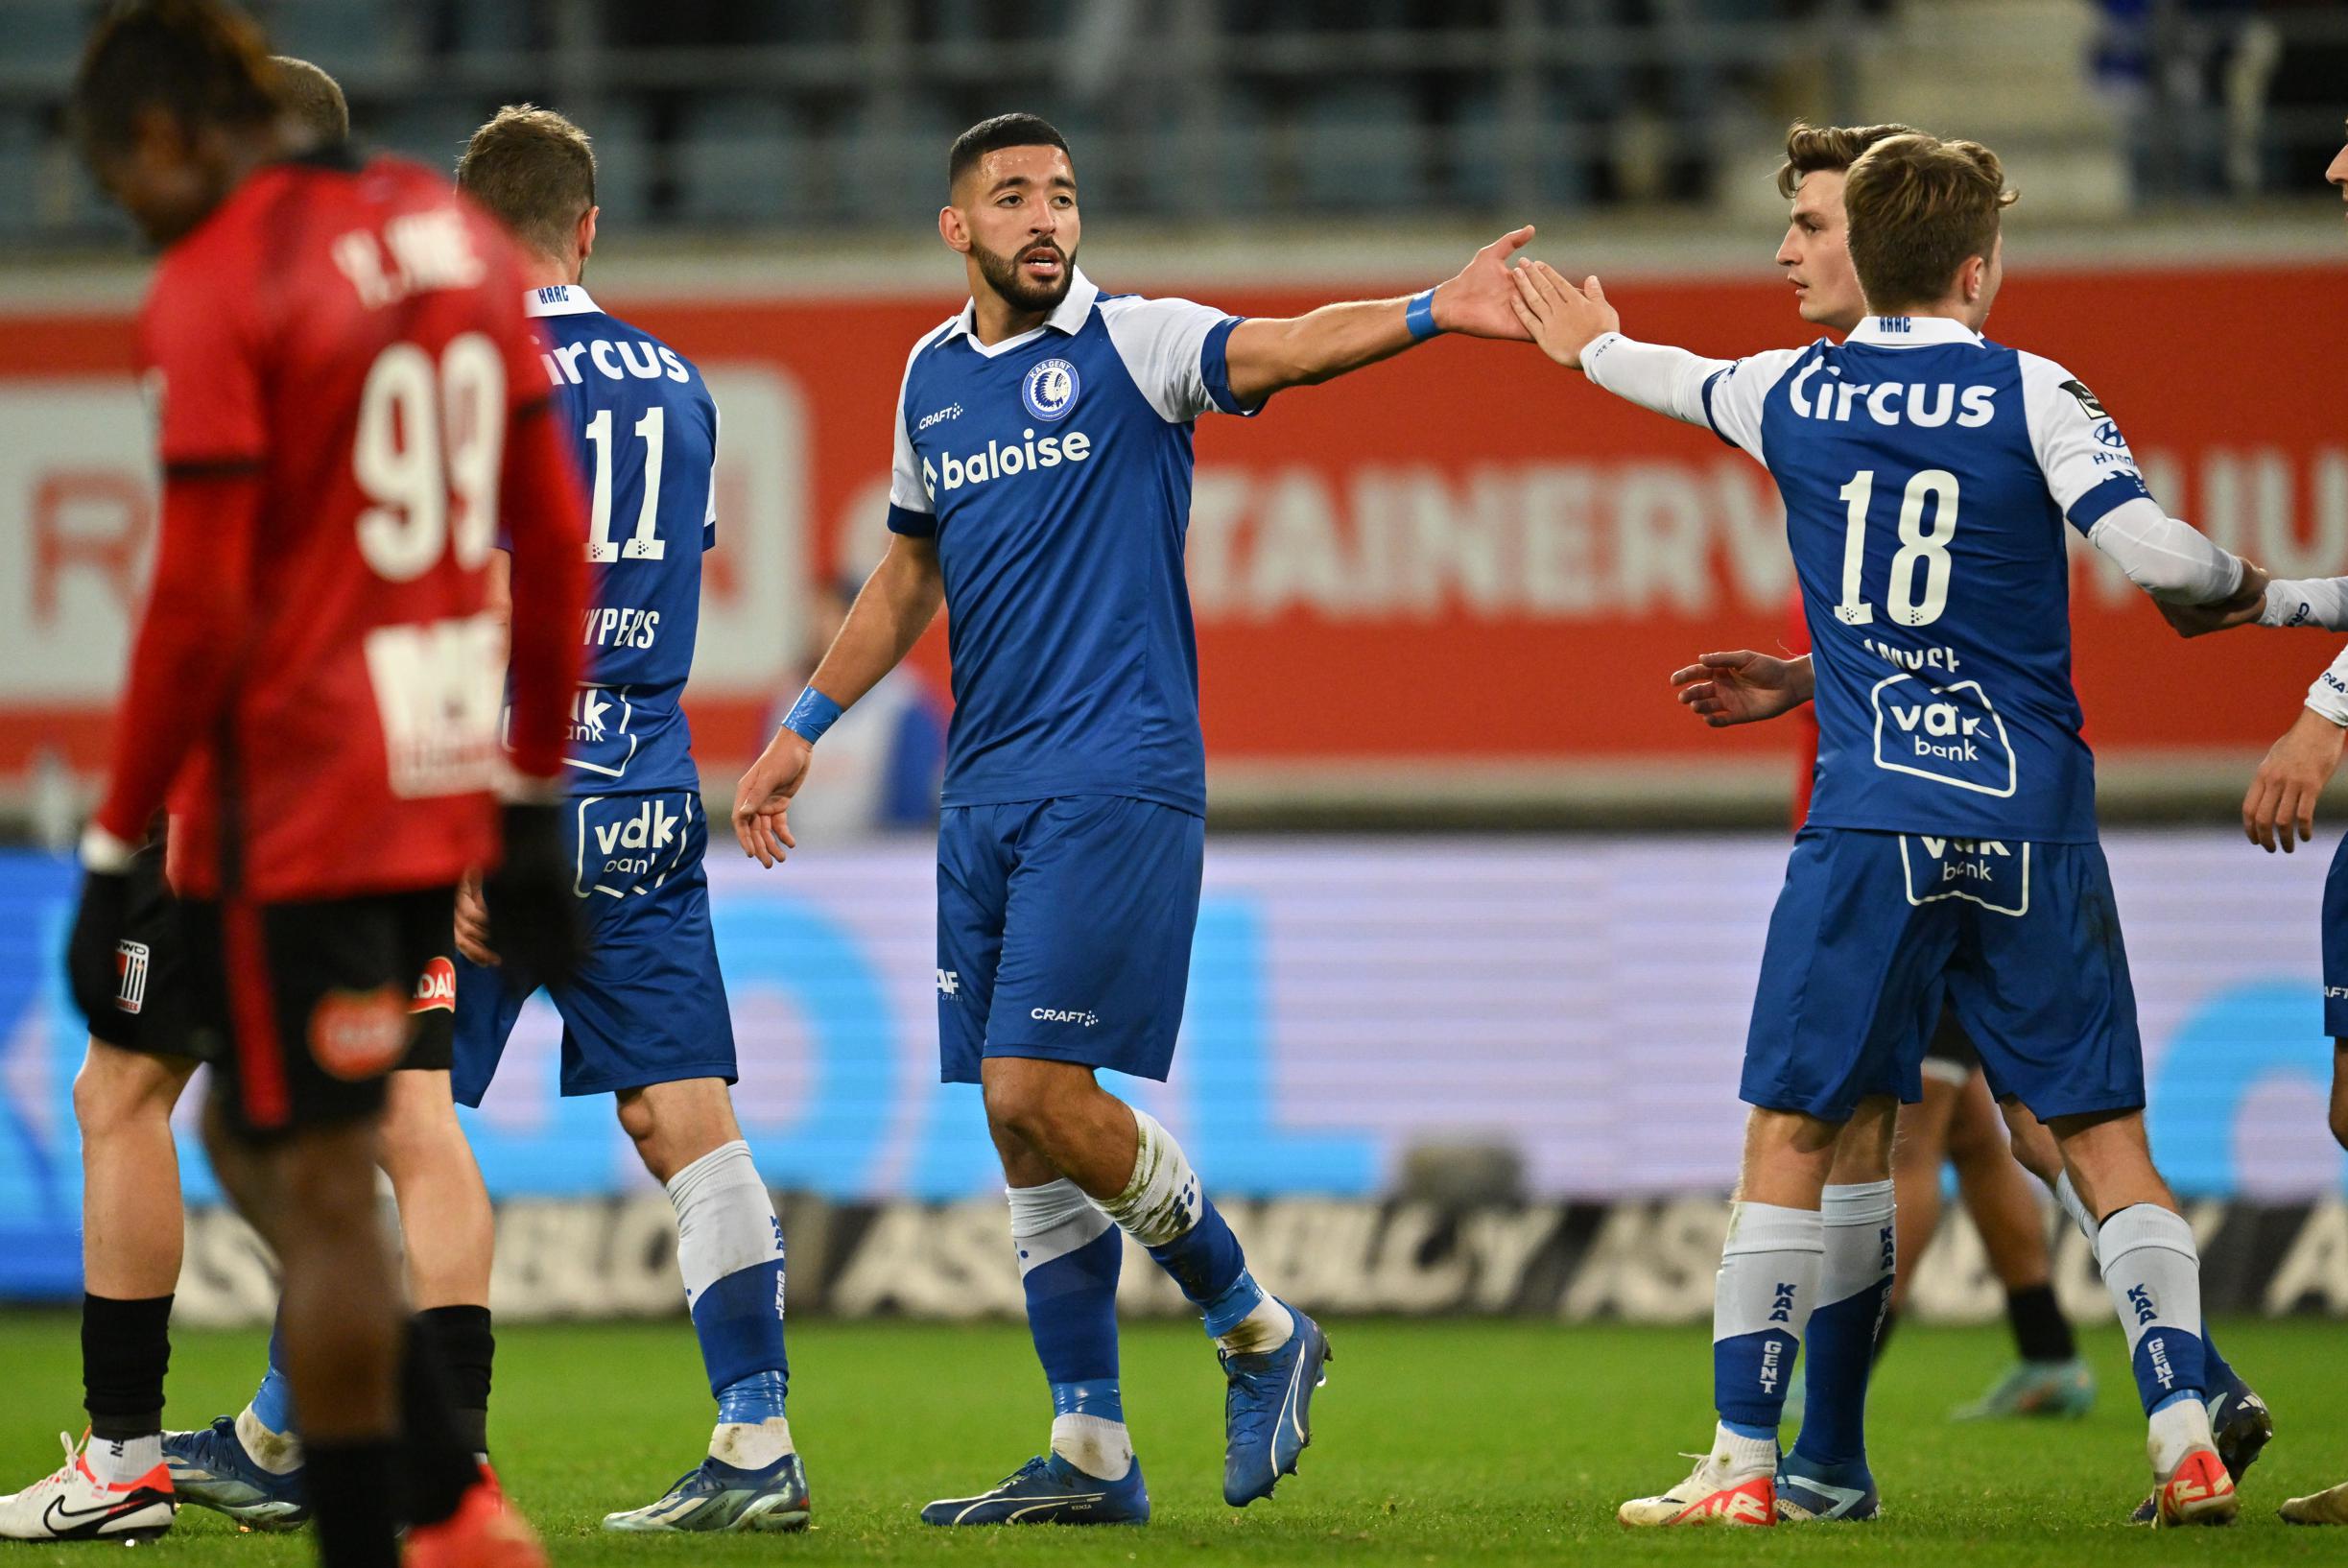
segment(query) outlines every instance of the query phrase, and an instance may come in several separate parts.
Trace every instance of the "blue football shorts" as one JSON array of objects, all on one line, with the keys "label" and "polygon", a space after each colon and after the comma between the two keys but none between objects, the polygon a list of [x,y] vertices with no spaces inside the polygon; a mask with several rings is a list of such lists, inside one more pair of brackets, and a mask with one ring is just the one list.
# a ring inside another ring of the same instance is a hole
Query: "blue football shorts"
[{"label": "blue football shorts", "polygon": [[1161,1081],[1169,1072],[1182,1015],[1200,893],[1204,820],[1171,806],[1121,796],[1084,796],[945,809],[941,815],[938,864],[937,983],[942,1081],[979,1082],[984,1057],[1009,1057],[1065,1060]]},{"label": "blue football shorts", "polygon": [[2323,897],[2321,932],[2325,1030],[2334,1039],[2348,1039],[2348,836],[2343,836],[2329,867]]},{"label": "blue football shorts", "polygon": [[[688,791],[576,798],[568,820],[577,893],[585,904],[586,956],[574,981],[549,992],[563,1022],[559,1092],[566,1096],[592,1095],[698,1078],[737,1079],[735,1040],[712,933],[705,866],[707,829],[699,796]],[[452,1090],[459,1103],[477,1106],[491,1081],[519,1011],[539,982],[509,965],[480,967],[459,956]]]},{"label": "blue football shorts", "polygon": [[1754,1105],[1843,1122],[1866,1095],[1921,1098],[1920,1063],[1945,1005],[1975,1047],[1993,1093],[2018,1099],[2041,1119],[2144,1106],[2144,1071],[2134,998],[2105,858],[2098,844],[1949,840],[1909,834],[1810,826],[1799,833],[1770,922],[1745,1055],[1740,1096]]}]

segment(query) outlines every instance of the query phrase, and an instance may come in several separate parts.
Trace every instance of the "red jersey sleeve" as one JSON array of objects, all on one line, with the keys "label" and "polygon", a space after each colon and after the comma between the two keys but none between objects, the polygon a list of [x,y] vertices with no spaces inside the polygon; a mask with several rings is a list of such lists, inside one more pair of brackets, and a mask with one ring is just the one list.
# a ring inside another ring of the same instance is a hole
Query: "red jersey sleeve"
[{"label": "red jersey sleeve", "polygon": [[515,767],[526,776],[546,780],[560,772],[569,708],[581,669],[581,627],[586,605],[585,502],[548,393],[541,385],[534,400],[516,410],[510,422],[501,492],[501,523],[512,549],[510,645],[511,719],[510,741]]},{"label": "red jersey sleeve", "polygon": [[143,356],[157,408],[159,456],[164,468],[217,468],[257,464],[268,452],[259,345],[239,298],[204,285],[206,250],[196,248],[166,260],[140,323]]}]

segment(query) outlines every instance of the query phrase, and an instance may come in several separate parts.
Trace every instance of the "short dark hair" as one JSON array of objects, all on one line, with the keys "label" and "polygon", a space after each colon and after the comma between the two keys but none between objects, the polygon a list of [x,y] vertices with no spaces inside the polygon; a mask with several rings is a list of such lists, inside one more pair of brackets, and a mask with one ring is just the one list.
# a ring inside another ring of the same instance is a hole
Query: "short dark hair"
[{"label": "short dark hair", "polygon": [[989,153],[1012,147],[1042,146],[1055,147],[1065,154],[1069,151],[1065,138],[1051,123],[1033,114],[1015,112],[997,115],[975,124],[955,139],[949,156],[949,186]]},{"label": "short dark hair", "polygon": [[2018,198],[2006,187],[1999,156],[1981,144],[1914,133],[1886,139],[1862,154],[1852,166],[1845,191],[1851,260],[1872,314],[1883,316],[1939,300],[1969,258],[1990,256],[1999,237],[2002,211]]},{"label": "short dark hair", "polygon": [[264,34],[248,15],[224,0],[124,0],[98,24],[84,49],[72,93],[73,120],[84,149],[94,154],[117,152],[130,144],[133,121],[142,109],[159,107],[190,126],[262,127],[275,121],[283,107]]},{"label": "short dark hair", "polygon": [[1798,120],[1788,129],[1785,160],[1775,175],[1779,194],[1791,200],[1797,192],[1803,176],[1815,172],[1846,172],[1861,155],[1874,146],[1894,136],[1917,133],[1914,128],[1897,122],[1861,127],[1817,127]]},{"label": "short dark hair", "polygon": [[529,249],[558,259],[570,252],[580,219],[596,204],[596,162],[589,138],[580,127],[557,111],[525,104],[505,106],[473,134],[457,167],[457,184],[492,213]]},{"label": "short dark hair", "polygon": [[283,55],[271,57],[277,89],[286,111],[321,143],[330,144],[347,139],[351,131],[347,100],[336,80],[313,62]]}]

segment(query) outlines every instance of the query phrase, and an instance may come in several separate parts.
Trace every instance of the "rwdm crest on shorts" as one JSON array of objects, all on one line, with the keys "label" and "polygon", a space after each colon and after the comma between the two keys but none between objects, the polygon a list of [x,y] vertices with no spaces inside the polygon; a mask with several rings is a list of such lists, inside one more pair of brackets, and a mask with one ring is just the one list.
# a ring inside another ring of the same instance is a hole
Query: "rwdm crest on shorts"
[{"label": "rwdm crest on shorts", "polygon": [[1057,421],[1068,414],[1076,401],[1080,386],[1079,376],[1074,365],[1066,359],[1055,357],[1038,362],[1027,371],[1022,384],[1022,401],[1029,414],[1041,421]]}]

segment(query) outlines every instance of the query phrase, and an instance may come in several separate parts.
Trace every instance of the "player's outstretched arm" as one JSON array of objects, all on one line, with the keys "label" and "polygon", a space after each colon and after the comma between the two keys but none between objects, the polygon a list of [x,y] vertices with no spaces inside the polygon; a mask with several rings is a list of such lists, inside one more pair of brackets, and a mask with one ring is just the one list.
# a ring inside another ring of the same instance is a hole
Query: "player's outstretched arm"
[{"label": "player's outstretched arm", "polygon": [[2222,612],[2214,606],[2162,606],[2165,618],[2184,636],[2192,637],[2251,624],[2271,628],[2316,628],[2348,631],[2348,577],[2314,580],[2269,580],[2262,601]]},{"label": "player's outstretched arm", "polygon": [[1390,357],[1437,333],[1522,341],[1530,336],[1511,309],[1510,257],[1533,237],[1534,229],[1528,225],[1483,247],[1458,274],[1423,294],[1404,298],[1337,303],[1290,319],[1247,319],[1232,329],[1225,349],[1230,392],[1241,405],[1251,409],[1285,388],[1320,383]]},{"label": "player's outstretched arm", "polygon": [[1813,662],[1807,653],[1789,661],[1750,651],[1700,654],[1696,663],[1674,671],[1671,677],[1676,699],[1715,729],[1776,718],[1812,700],[1814,688]]},{"label": "player's outstretched arm", "polygon": [[732,815],[737,839],[747,854],[770,868],[797,845],[786,820],[789,803],[805,780],[814,744],[836,718],[862,698],[907,655],[937,616],[945,597],[935,538],[892,533],[888,553],[866,581],[833,643],[785,721],[740,784]]},{"label": "player's outstretched arm", "polygon": [[1644,408],[1688,423],[1710,425],[1729,440],[1738,440],[1734,426],[1724,430],[1714,422],[1717,411],[1707,405],[1706,387],[1737,367],[1734,362],[1708,358],[1675,346],[1639,342],[1621,333],[1619,317],[1594,274],[1577,286],[1545,263],[1529,260],[1511,274],[1518,293],[1512,307],[1543,351],[1559,364],[1584,372],[1593,384]]},{"label": "player's outstretched arm", "polygon": [[[2221,548],[2190,524],[2169,516],[2156,503],[2141,494],[2115,507],[2088,528],[2086,537],[2099,551],[2120,562],[2126,576],[2168,612],[2172,608],[2198,611],[2210,630],[2258,617],[2264,606],[2269,579],[2261,567]],[[2197,634],[2178,624],[2181,634]]]}]

